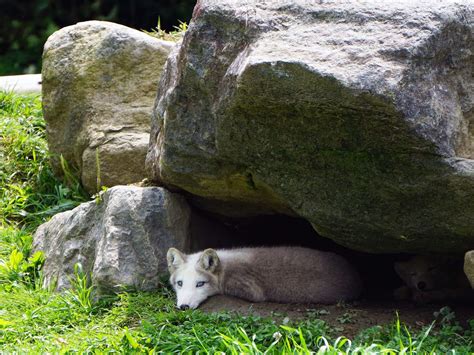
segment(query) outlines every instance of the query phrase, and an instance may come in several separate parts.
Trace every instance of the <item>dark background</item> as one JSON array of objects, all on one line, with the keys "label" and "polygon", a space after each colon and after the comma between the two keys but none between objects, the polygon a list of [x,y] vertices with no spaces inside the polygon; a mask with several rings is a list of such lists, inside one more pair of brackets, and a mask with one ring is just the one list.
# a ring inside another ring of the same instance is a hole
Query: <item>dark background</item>
[{"label": "dark background", "polygon": [[160,17],[161,28],[169,31],[179,24],[179,20],[189,23],[194,5],[197,0],[88,0],[84,1],[74,0],[38,0],[34,1],[16,0],[0,0],[0,75],[9,75],[29,73],[39,73],[41,69],[41,57],[43,46],[49,35],[61,28],[81,21],[92,20],[106,20],[122,24],[133,28],[149,30],[157,26]]}]

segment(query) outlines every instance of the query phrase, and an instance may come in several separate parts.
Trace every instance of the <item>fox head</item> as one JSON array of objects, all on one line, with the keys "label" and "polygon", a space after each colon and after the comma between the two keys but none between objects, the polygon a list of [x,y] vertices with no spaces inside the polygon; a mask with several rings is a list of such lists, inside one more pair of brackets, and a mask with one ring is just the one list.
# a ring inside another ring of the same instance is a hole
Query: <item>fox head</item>
[{"label": "fox head", "polygon": [[188,309],[195,309],[205,300],[209,297],[219,293],[218,282],[218,274],[220,267],[220,260],[215,250],[211,249],[207,249],[200,253],[187,255],[174,248],[170,248],[167,253],[167,261],[170,274],[170,282],[177,295],[177,307],[183,310]]},{"label": "fox head", "polygon": [[395,270],[400,277],[410,289],[421,291],[429,291],[443,288],[449,286],[454,280],[453,269],[449,262],[439,257],[416,256],[407,261],[394,263]]}]

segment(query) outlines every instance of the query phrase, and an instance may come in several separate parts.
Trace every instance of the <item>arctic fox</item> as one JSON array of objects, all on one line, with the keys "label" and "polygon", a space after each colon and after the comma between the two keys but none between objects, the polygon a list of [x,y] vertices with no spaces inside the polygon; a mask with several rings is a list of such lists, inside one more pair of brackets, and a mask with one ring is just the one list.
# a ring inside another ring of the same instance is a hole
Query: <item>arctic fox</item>
[{"label": "arctic fox", "polygon": [[413,257],[407,261],[395,263],[395,270],[406,285],[394,291],[394,295],[396,299],[411,299],[417,303],[443,302],[446,301],[474,301],[474,294],[469,285],[468,279],[463,271],[461,258],[458,260],[450,258],[418,255]]},{"label": "arctic fox", "polygon": [[193,254],[187,255],[174,248],[169,249],[167,255],[168,268],[171,275],[170,282],[177,294],[177,306],[181,309],[196,308],[209,297],[218,294],[224,294],[242,298],[254,302],[271,301],[285,303],[332,303],[356,299],[360,294],[362,289],[359,274],[344,258],[333,253],[298,247],[259,247],[222,250],[209,249]]}]

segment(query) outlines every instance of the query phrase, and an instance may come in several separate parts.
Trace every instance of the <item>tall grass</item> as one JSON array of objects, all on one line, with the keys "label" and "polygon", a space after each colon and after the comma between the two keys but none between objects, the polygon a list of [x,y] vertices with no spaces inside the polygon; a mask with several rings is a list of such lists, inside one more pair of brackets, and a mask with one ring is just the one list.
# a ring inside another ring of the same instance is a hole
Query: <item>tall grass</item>
[{"label": "tall grass", "polygon": [[157,26],[149,31],[141,30],[149,35],[150,35],[159,39],[169,41],[176,42],[182,39],[184,35],[188,28],[188,24],[180,20],[178,26],[173,26],[174,30],[167,32],[161,28],[161,20],[159,16],[158,18]]},{"label": "tall grass", "polygon": [[75,207],[80,201],[84,201],[87,197],[76,180],[74,184],[66,186],[55,177],[49,164],[49,154],[46,140],[45,125],[41,109],[41,100],[38,95],[20,96],[10,92],[0,91],[0,187],[0,222],[2,227],[15,226],[31,231],[48,218],[58,212]]},{"label": "tall grass", "polygon": [[77,181],[67,186],[55,177],[49,163],[49,154],[46,140],[45,123],[42,114],[40,97],[36,95],[17,95],[12,92],[0,91],[0,245],[0,284],[19,283],[30,284],[34,287],[40,280],[40,269],[44,259],[41,253],[30,255],[32,243],[32,233],[39,225],[56,213],[74,207],[87,198]]}]

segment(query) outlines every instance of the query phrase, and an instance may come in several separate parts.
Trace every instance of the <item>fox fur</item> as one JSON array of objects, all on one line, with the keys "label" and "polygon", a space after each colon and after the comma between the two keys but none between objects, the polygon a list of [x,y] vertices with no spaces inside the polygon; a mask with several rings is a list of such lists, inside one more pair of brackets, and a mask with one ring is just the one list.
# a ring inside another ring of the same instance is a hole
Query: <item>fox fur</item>
[{"label": "fox fur", "polygon": [[170,275],[170,282],[177,295],[177,307],[183,309],[195,309],[208,297],[218,294],[223,294],[238,297],[254,302],[272,301],[283,303],[320,303],[329,304],[356,299],[360,295],[362,288],[358,272],[342,257],[333,253],[298,247],[259,247],[255,248],[225,249],[207,249],[201,252],[187,255],[174,248],[168,249],[167,258]]},{"label": "fox fur", "polygon": [[474,301],[474,294],[464,273],[461,260],[437,256],[424,256],[420,255],[412,257],[411,260],[394,263],[395,270],[406,285],[394,291],[395,298],[400,300],[409,299],[417,303],[425,303],[451,301],[468,302]]}]

